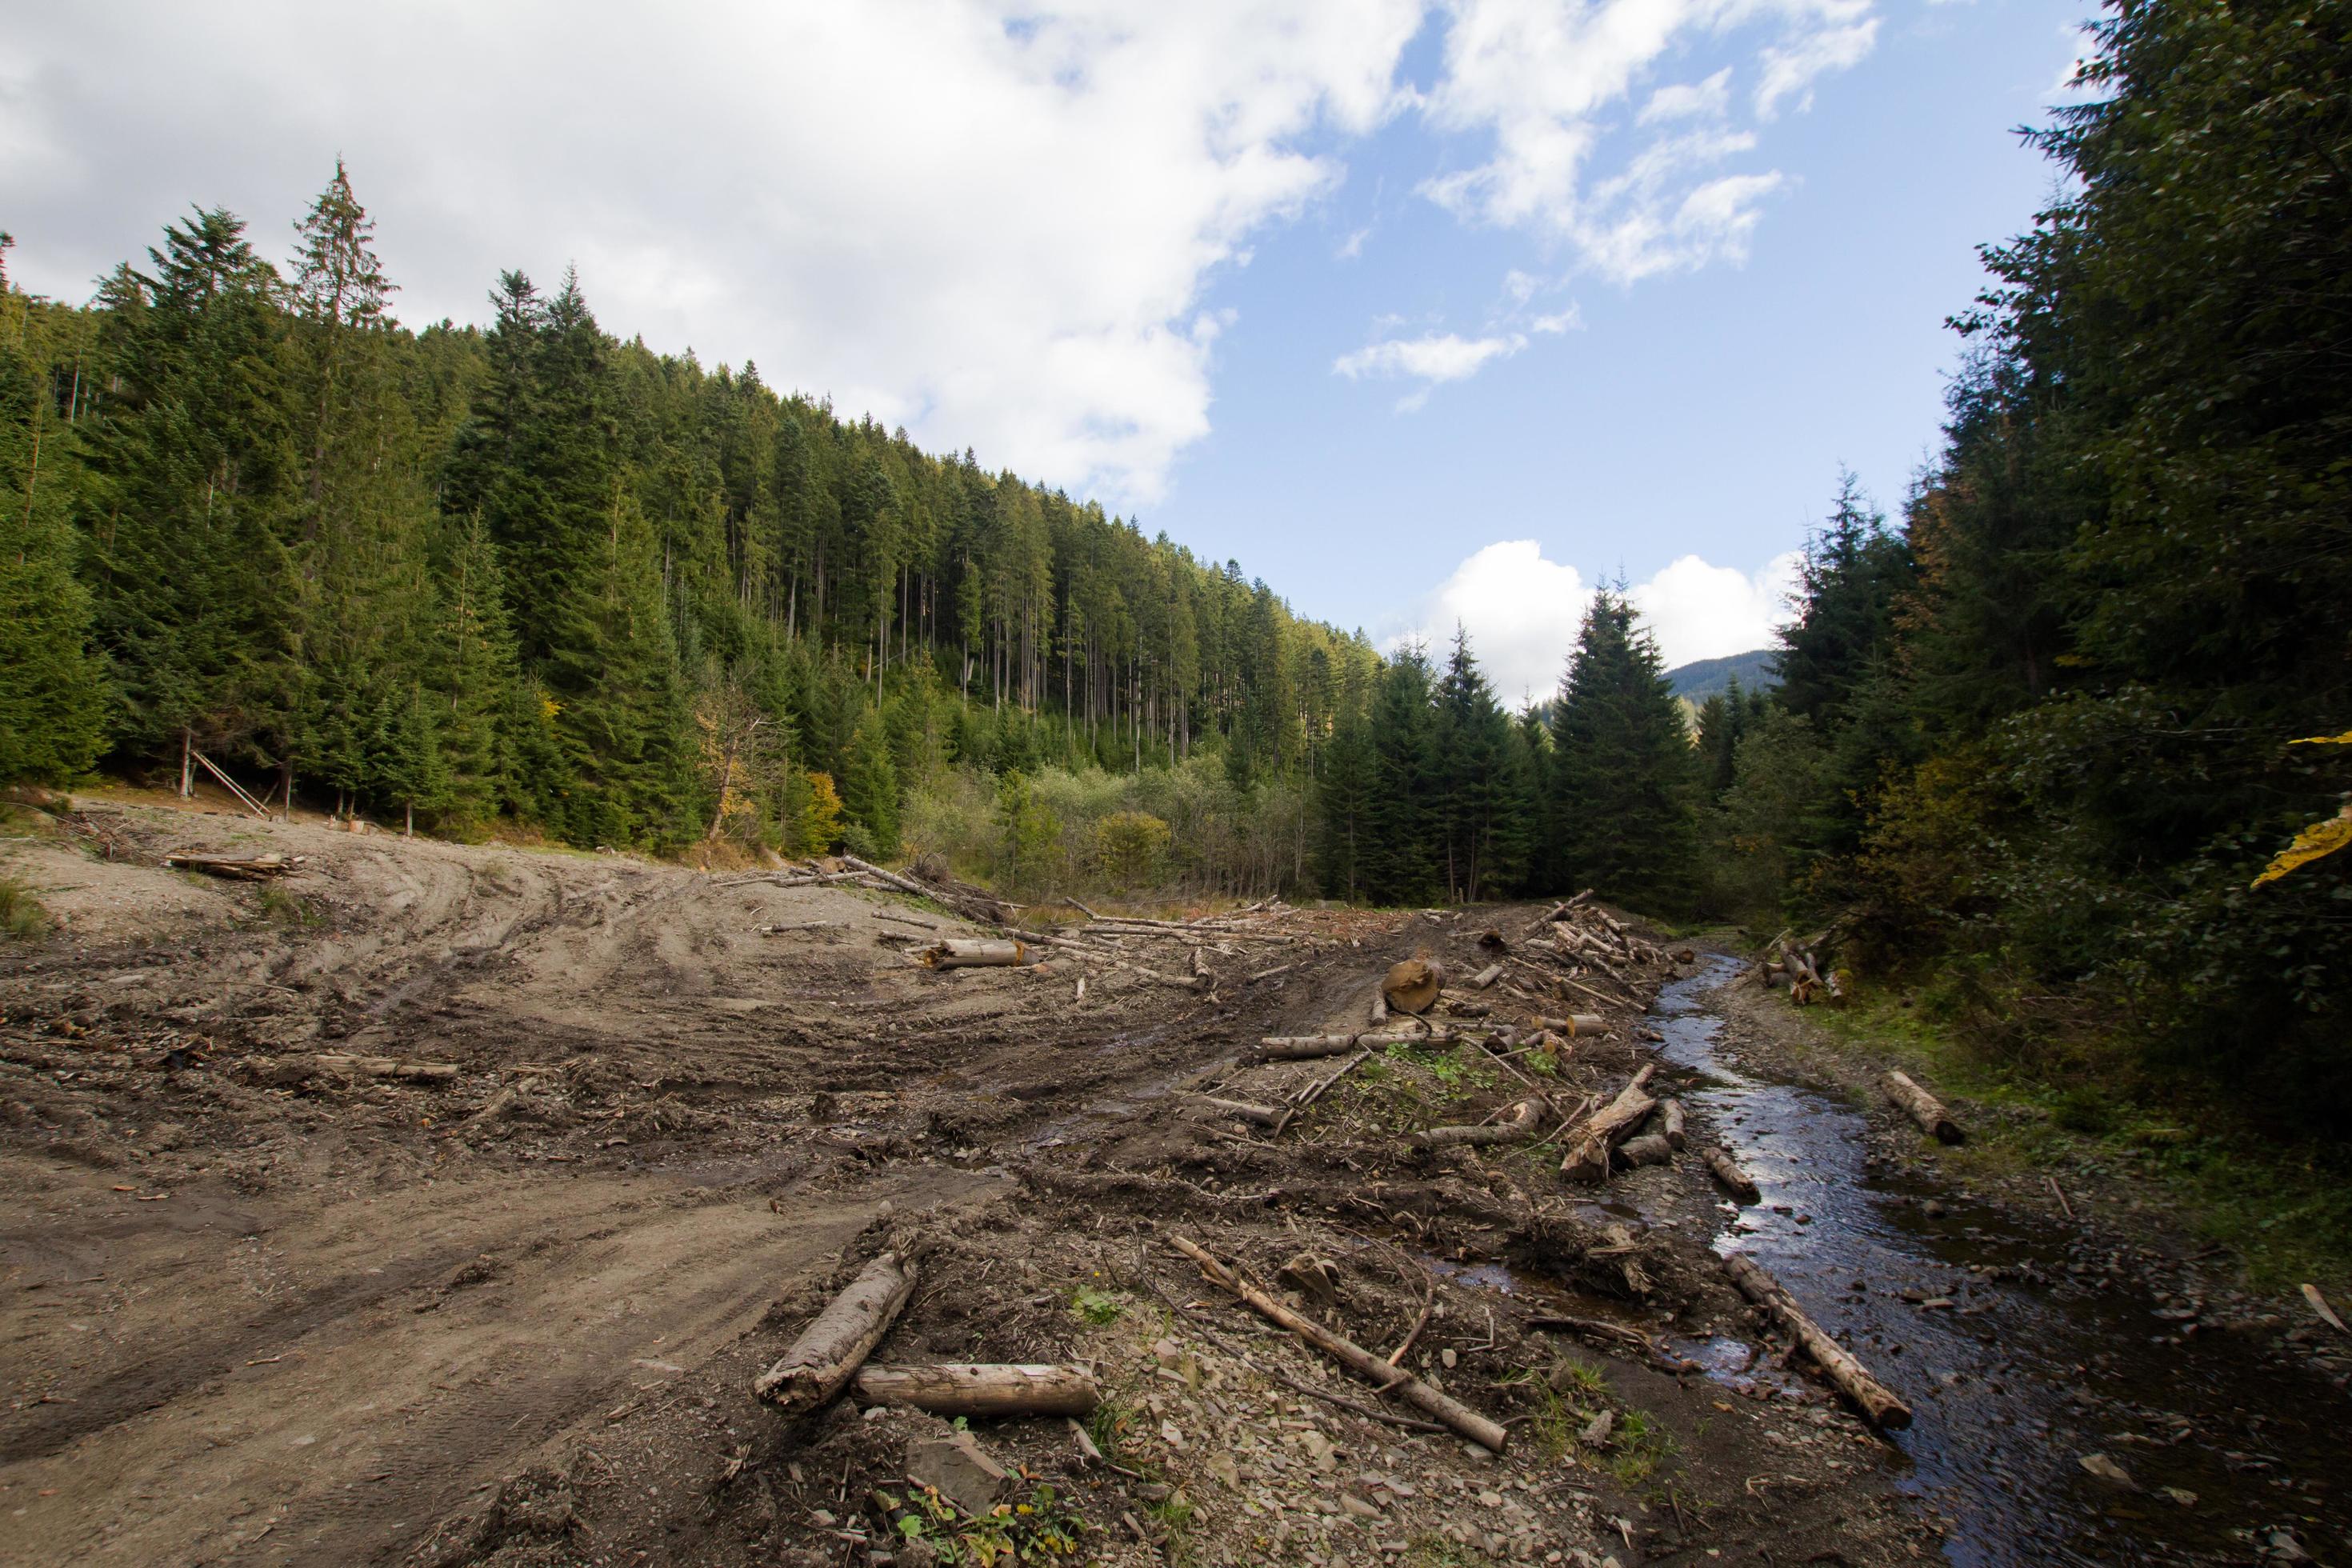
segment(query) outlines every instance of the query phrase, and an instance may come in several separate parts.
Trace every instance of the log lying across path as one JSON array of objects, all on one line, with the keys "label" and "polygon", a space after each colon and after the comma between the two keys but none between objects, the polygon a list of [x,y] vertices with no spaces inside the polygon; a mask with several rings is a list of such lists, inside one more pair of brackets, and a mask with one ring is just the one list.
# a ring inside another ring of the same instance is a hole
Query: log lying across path
[{"label": "log lying across path", "polygon": [[1733,1252],[1723,1258],[1724,1269],[1741,1291],[1779,1321],[1833,1383],[1877,1426],[1892,1430],[1910,1426],[1913,1413],[1897,1395],[1870,1375],[1858,1362],[1806,1315],[1771,1275],[1743,1254]]},{"label": "log lying across path", "polygon": [[865,1365],[856,1373],[852,1391],[864,1405],[911,1407],[942,1416],[1087,1415],[1098,1405],[1099,1393],[1095,1377],[1083,1367],[1048,1364],[1003,1363],[949,1363],[938,1365]]},{"label": "log lying across path", "polygon": [[1615,1099],[1583,1123],[1562,1162],[1561,1170],[1574,1181],[1602,1182],[1608,1175],[1612,1153],[1639,1123],[1650,1115],[1656,1102],[1643,1089],[1655,1071],[1654,1064],[1643,1066]]},{"label": "log lying across path", "polygon": [[1880,1088],[1888,1100],[1909,1115],[1924,1130],[1946,1144],[1959,1144],[1965,1141],[1965,1134],[1942,1104],[1901,1071],[1889,1071],[1881,1078]]},{"label": "log lying across path", "polygon": [[846,1384],[887,1331],[911,1296],[918,1277],[915,1268],[894,1252],[878,1255],[815,1319],[780,1359],[754,1381],[754,1394],[788,1414],[800,1414],[825,1404]]},{"label": "log lying across path", "polygon": [[1208,1281],[1230,1292],[1268,1320],[1339,1361],[1360,1377],[1493,1453],[1503,1453],[1507,1444],[1507,1431],[1498,1424],[1461,1405],[1430,1384],[1394,1367],[1375,1354],[1297,1312],[1244,1281],[1208,1252],[1183,1237],[1171,1235],[1171,1244],[1196,1262]]},{"label": "log lying across path", "polygon": [[1700,1151],[1701,1159],[1715,1180],[1740,1203],[1751,1205],[1760,1202],[1760,1188],[1721,1147],[1709,1145]]},{"label": "log lying across path", "polygon": [[1020,942],[985,939],[950,939],[923,951],[919,958],[928,966],[936,969],[949,969],[981,966],[1018,966],[1027,962],[1027,949]]},{"label": "log lying across path", "polygon": [[1502,1121],[1480,1125],[1437,1126],[1412,1134],[1407,1142],[1415,1149],[1426,1150],[1444,1147],[1484,1146],[1521,1142],[1532,1136],[1539,1127],[1548,1103],[1539,1097],[1531,1097],[1513,1106],[1510,1115]]},{"label": "log lying across path", "polygon": [[1391,1029],[1311,1036],[1262,1037],[1256,1054],[1265,1060],[1304,1059],[1341,1054],[1353,1049],[1382,1049],[1391,1046],[1438,1046],[1453,1044],[1465,1037],[1460,1032],[1444,1026],[1421,1026],[1420,1032],[1407,1033]]},{"label": "log lying across path", "polygon": [[277,853],[250,857],[224,856],[184,851],[167,854],[162,863],[168,868],[190,870],[232,879],[260,881],[288,876],[296,867],[298,860]]}]

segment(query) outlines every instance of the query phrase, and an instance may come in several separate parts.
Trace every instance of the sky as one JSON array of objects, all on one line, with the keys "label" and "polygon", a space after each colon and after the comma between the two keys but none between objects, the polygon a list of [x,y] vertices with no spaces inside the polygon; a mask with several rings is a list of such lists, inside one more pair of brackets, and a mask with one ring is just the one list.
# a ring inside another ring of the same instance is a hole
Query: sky
[{"label": "sky", "polygon": [[73,301],[193,204],[228,206],[277,254],[341,155],[372,214],[404,321],[488,321],[487,289],[506,267],[551,280],[572,264],[605,329],[712,363],[756,361],[763,378],[1070,491],[1268,583],[1299,612],[1395,645],[1465,628],[1507,698],[1551,689],[1595,584],[1626,584],[1671,664],[1762,647],[1785,614],[1796,554],[1849,468],[1891,513],[1932,451],[1958,341],[1943,325],[1983,284],[1974,247],[2021,231],[2053,192],[2051,169],[2013,137],[2065,94],[2082,0],[1366,0],[1360,3],[993,5],[970,0],[626,6],[606,3],[68,5],[0,2],[0,211],[18,285]]}]

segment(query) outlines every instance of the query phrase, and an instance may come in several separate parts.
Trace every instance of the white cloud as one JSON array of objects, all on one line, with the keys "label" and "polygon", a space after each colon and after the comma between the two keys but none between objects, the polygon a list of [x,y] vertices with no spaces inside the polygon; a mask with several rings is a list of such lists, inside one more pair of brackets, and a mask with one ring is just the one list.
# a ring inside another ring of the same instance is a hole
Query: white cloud
[{"label": "white cloud", "polygon": [[1654,90],[1637,119],[1643,124],[1694,118],[1718,118],[1727,110],[1731,68],[1726,67],[1697,84],[1672,84]]},{"label": "white cloud", "polygon": [[[1742,259],[1757,215],[1753,203],[1778,183],[1771,173],[1696,184],[1692,166],[1749,149],[1753,142],[1726,137],[1648,143],[1633,154],[1623,174],[1594,179],[1591,172],[1612,127],[1610,117],[1664,59],[1700,39],[1750,26],[1769,30],[1758,56],[1757,117],[1765,121],[1824,72],[1851,66],[1869,51],[1876,35],[1871,0],[1599,0],[1568,7],[1545,0],[1450,0],[1444,74],[1421,108],[1441,130],[1487,135],[1493,151],[1486,162],[1424,182],[1422,193],[1465,218],[1531,230],[1573,247],[1590,264],[1622,284],[1658,272]],[[1728,70],[1697,83],[1654,89],[1635,123],[1651,126],[1720,116],[1728,109]]]},{"label": "white cloud", "polygon": [[[1506,704],[1550,697],[1558,689],[1592,592],[1576,567],[1547,559],[1536,540],[1491,543],[1463,561],[1383,644],[1391,651],[1417,637],[1437,652],[1446,647],[1457,624],[1467,630],[1474,650]],[[1776,627],[1787,621],[1799,557],[1793,551],[1778,557],[1754,574],[1707,563],[1696,555],[1681,557],[1629,591],[1644,624],[1655,633],[1666,667],[1767,647]]]},{"label": "white cloud", "polygon": [[1539,334],[1555,334],[1581,330],[1584,325],[1580,308],[1572,302],[1561,311],[1536,317],[1531,323],[1531,330]]},{"label": "white cloud", "polygon": [[1192,325],[1214,272],[1240,262],[1253,236],[1337,186],[1342,165],[1304,142],[1361,136],[1391,110],[1395,62],[1423,17],[1420,0],[1163,6],[1087,2],[1044,16],[1014,0],[882,0],[853,5],[697,5],[653,16],[608,3],[424,4],[382,10],[278,3],[196,7],[155,4],[36,8],[13,16],[0,91],[0,205],[22,243],[14,271],[27,285],[79,300],[94,276],[146,245],[191,199],[236,208],[268,254],[287,251],[290,224],[344,153],[411,320],[479,320],[497,269],[516,265],[550,282],[572,260],[602,321],[662,348],[761,363],[771,379],[909,426],[918,439],[1130,502],[1157,497],[1175,455],[1208,431],[1212,337]]},{"label": "white cloud", "polygon": [[1519,333],[1469,339],[1450,332],[1425,334],[1416,338],[1384,340],[1339,356],[1333,363],[1333,373],[1353,380],[1402,376],[1422,381],[1423,386],[1399,402],[1400,412],[1420,408],[1435,384],[1467,379],[1494,360],[1509,357],[1526,348],[1528,338]]},{"label": "white cloud", "polygon": [[1359,258],[1362,253],[1365,243],[1371,234],[1371,229],[1368,226],[1356,229],[1349,234],[1334,253],[1335,259],[1347,260]]}]

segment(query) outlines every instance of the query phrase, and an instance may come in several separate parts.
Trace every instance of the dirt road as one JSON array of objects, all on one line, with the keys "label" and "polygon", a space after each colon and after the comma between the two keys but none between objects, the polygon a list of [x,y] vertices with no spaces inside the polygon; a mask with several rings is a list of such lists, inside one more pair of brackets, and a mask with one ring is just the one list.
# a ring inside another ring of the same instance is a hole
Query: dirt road
[{"label": "dirt road", "polygon": [[[924,1286],[883,1351],[891,1359],[1090,1360],[1111,1397],[1092,1428],[1109,1463],[1087,1461],[1061,1422],[1000,1422],[986,1439],[1076,1517],[1082,1559],[1109,1563],[1648,1561],[1686,1552],[1906,1563],[1929,1539],[1895,1492],[1888,1449],[1802,1376],[1734,1391],[1675,1346],[1754,1326],[1706,1252],[1716,1198],[1685,1163],[1576,1193],[1559,1178],[1559,1144],[1414,1154],[1404,1134],[1437,1121],[1488,1118],[1539,1087],[1554,1126],[1644,1058],[1641,1010],[1680,964],[1616,976],[1527,953],[1542,911],[1268,913],[1246,934],[1103,936],[1126,963],[1068,950],[1021,970],[929,971],[909,951],[966,927],[919,900],[844,888],[782,888],[627,859],[356,836],[122,804],[100,815],[106,845],[42,825],[0,867],[38,888],[59,929],[0,958],[0,1331],[8,1346],[0,1423],[0,1557],[26,1562],[863,1563],[882,1551],[904,1444],[940,1422],[845,1406],[788,1424],[750,1398],[750,1379],[861,1261],[888,1240],[921,1258]],[[1510,977],[1486,993],[1450,992],[1459,1020],[1599,1008],[1609,1023],[1535,1079],[1496,1047],[1443,1044],[1372,1053],[1277,1136],[1218,1115],[1195,1090],[1284,1104],[1341,1059],[1250,1067],[1240,1057],[1260,1036],[1363,1029],[1376,978],[1392,960],[1428,952],[1465,973],[1508,949]],[[1502,1458],[1412,1427],[1370,1390],[1218,1295],[1165,1242],[1177,1228],[1265,1279],[1301,1251],[1329,1263],[1326,1319],[1512,1426]],[[302,856],[282,884],[215,883],[160,868],[177,847]],[[320,1070],[320,1052],[454,1064],[454,1079],[425,1083]]]}]

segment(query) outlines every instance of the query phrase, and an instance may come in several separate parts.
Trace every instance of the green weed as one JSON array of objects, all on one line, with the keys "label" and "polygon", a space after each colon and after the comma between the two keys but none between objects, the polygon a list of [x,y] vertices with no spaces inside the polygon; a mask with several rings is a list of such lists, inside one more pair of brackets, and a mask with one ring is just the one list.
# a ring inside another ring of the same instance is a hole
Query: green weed
[{"label": "green weed", "polygon": [[0,876],[0,940],[17,941],[32,940],[45,933],[49,923],[47,912],[30,887],[14,877]]},{"label": "green weed", "polygon": [[1119,1300],[1090,1285],[1081,1285],[1073,1293],[1070,1309],[1079,1320],[1092,1326],[1107,1326],[1118,1321],[1125,1312],[1125,1306]]}]

